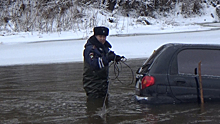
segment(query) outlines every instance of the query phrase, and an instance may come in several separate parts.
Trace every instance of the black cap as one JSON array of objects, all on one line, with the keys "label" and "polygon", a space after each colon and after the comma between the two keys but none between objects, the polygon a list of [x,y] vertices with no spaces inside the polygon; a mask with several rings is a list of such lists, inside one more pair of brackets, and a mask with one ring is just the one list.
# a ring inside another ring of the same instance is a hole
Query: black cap
[{"label": "black cap", "polygon": [[98,26],[100,27],[94,27],[93,32],[94,30],[94,35],[103,35],[108,36],[109,32],[109,29],[108,28],[103,26]]}]

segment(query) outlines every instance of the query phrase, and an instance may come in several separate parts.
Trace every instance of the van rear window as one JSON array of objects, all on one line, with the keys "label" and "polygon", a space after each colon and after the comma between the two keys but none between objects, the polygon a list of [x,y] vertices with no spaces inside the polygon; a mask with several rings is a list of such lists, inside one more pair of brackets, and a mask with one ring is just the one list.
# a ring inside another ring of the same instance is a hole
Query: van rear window
[{"label": "van rear window", "polygon": [[220,50],[201,49],[200,49],[185,49],[179,53],[177,57],[178,69],[178,73],[181,74],[194,74],[194,73],[195,68],[198,68],[198,64],[201,60],[201,71],[202,75],[211,75],[220,76],[220,63],[219,65],[220,59]]},{"label": "van rear window", "polygon": [[153,53],[144,63],[142,67],[142,71],[140,72],[147,72],[149,68],[154,61],[157,56],[166,48],[166,45],[164,45],[162,46],[153,52]]}]

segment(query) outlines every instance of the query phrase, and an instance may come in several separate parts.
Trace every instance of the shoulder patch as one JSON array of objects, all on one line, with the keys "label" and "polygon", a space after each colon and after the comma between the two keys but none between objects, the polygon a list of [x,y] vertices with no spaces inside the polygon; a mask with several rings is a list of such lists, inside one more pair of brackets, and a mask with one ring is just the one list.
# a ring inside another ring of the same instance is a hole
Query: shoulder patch
[{"label": "shoulder patch", "polygon": [[89,55],[92,60],[94,57],[94,53],[92,51]]}]

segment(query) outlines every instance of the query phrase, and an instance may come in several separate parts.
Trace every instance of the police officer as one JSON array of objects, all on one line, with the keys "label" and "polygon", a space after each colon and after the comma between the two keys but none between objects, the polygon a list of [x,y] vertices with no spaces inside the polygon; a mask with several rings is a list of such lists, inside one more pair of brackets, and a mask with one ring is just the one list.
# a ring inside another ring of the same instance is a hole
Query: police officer
[{"label": "police officer", "polygon": [[99,98],[103,98],[106,96],[108,88],[108,84],[109,64],[112,60],[117,62],[121,60],[121,56],[117,55],[112,51],[109,49],[112,47],[111,45],[106,39],[109,33],[109,29],[107,27],[99,26],[100,27],[96,27],[93,29],[94,35],[90,37],[84,47],[85,47],[83,55],[84,57],[84,63],[83,82],[83,86],[86,93],[89,99]]}]

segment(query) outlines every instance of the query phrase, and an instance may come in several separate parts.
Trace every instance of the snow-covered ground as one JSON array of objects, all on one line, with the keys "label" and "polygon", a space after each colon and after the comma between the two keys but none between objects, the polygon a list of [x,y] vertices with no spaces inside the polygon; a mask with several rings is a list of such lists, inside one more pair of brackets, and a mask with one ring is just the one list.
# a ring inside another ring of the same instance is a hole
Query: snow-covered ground
[{"label": "snow-covered ground", "polygon": [[[150,56],[153,51],[163,44],[168,43],[191,43],[214,44],[220,44],[220,38],[219,33],[220,23],[208,23],[215,21],[209,17],[201,17],[199,18],[189,19],[185,19],[183,24],[183,22],[176,25],[171,25],[161,22],[157,24],[153,25],[148,25],[144,26],[139,24],[133,26],[129,26],[123,29],[117,30],[113,28],[110,28],[110,35],[107,39],[113,46],[112,50],[114,50],[117,54],[125,56],[127,59],[138,58],[145,58]],[[23,64],[55,63],[66,62],[83,62],[83,53],[84,45],[88,37],[92,35],[92,28],[90,31],[82,32],[84,31],[72,33],[74,32],[48,33],[40,34],[36,32],[14,33],[14,35],[8,35],[0,36],[0,66]],[[207,22],[204,24],[196,24],[196,22],[202,23]]]}]

